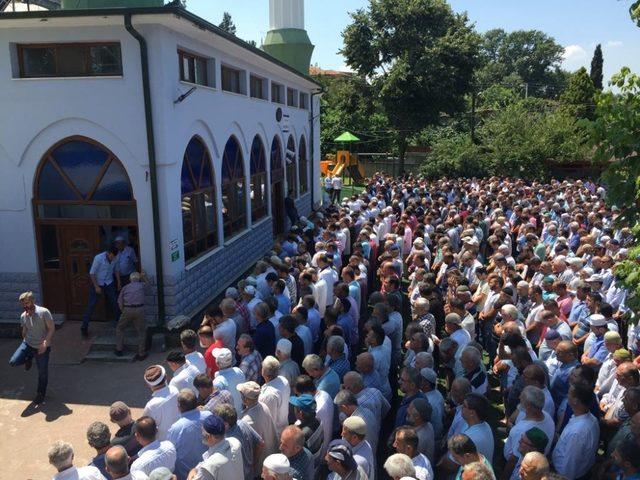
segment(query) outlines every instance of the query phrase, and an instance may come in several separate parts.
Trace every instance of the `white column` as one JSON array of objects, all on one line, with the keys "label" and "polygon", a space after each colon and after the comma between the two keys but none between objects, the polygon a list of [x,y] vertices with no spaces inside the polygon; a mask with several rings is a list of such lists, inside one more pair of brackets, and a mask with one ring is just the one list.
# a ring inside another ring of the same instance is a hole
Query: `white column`
[{"label": "white column", "polygon": [[269,0],[269,29],[274,30],[287,28],[304,29],[304,0]]}]

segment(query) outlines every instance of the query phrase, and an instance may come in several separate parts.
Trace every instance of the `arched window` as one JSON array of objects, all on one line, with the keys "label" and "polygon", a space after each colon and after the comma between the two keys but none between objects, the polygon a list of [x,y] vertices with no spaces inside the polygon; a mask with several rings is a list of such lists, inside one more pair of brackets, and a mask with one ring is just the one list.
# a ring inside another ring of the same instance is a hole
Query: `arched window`
[{"label": "arched window", "polygon": [[280,141],[278,136],[276,134],[273,139],[271,146],[270,162],[271,178],[271,182],[272,184],[283,179],[284,177],[284,173],[282,157],[282,149]]},{"label": "arched window", "polygon": [[252,144],[250,162],[250,176],[252,220],[255,221],[264,217],[267,215],[267,185],[266,162],[266,156],[264,147],[260,137],[256,135]]},{"label": "arched window", "polygon": [[301,136],[299,144],[298,164],[299,174],[299,186],[301,195],[308,191],[308,166],[307,151],[305,137]]},{"label": "arched window", "polygon": [[44,158],[40,166],[35,187],[35,200],[38,218],[126,219],[136,219],[135,203],[128,176],[120,161],[101,145],[84,138],[73,138],[64,141],[53,148]]},{"label": "arched window", "polygon": [[217,223],[217,215],[214,176],[210,156],[206,147],[200,138],[193,136],[186,149],[184,155],[181,174],[181,203],[183,230],[184,254],[187,262],[212,249],[218,245]]},{"label": "arched window", "polygon": [[285,157],[286,159],[286,168],[287,190],[287,195],[291,191],[293,192],[292,197],[294,198],[296,197],[297,185],[296,162],[296,150],[295,141],[293,136],[289,136],[287,144],[287,149]]},{"label": "arched window", "polygon": [[236,233],[244,229],[247,224],[246,199],[246,187],[244,173],[242,152],[239,144],[234,137],[230,137],[225,147],[222,163],[222,191],[223,213],[224,232],[225,238],[230,238]]}]

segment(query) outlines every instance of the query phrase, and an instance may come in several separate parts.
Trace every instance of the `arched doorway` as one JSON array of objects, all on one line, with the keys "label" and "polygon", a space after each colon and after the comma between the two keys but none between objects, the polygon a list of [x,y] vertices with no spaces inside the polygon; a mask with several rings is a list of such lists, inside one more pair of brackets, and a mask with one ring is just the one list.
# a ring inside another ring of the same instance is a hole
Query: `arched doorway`
[{"label": "arched doorway", "polygon": [[[33,204],[39,263],[42,283],[44,304],[55,313],[65,314],[67,319],[80,319],[86,307],[90,282],[89,271],[94,256],[107,248],[120,235],[138,252],[137,209],[129,178],[121,162],[106,148],[93,140],[83,137],[70,137],[56,144],[43,157],[36,172],[34,187]],[[105,305],[99,304],[94,313],[94,319],[105,319]]]},{"label": "arched doorway", "polygon": [[283,163],[282,147],[278,136],[276,135],[273,139],[271,147],[270,163],[271,177],[271,213],[273,221],[273,234],[278,235],[284,232],[285,227],[284,204],[285,193],[284,188],[285,169]]}]

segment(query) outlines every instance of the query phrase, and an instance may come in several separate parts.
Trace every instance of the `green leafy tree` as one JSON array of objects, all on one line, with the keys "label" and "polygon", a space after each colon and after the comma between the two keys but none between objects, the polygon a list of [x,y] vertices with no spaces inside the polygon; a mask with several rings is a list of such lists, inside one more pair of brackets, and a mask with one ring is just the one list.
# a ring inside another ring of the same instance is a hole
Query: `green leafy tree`
[{"label": "green leafy tree", "polygon": [[[631,228],[637,243],[628,251],[628,260],[621,262],[616,268],[616,277],[628,291],[626,303],[636,314],[640,311],[640,229],[640,76],[632,73],[628,67],[624,67],[620,72],[612,77],[609,85],[618,89],[618,94],[608,90],[597,95],[596,118],[592,130],[593,145],[596,149],[595,160],[608,166],[602,176],[603,182],[608,186],[607,195],[607,202],[622,208],[622,213],[618,219],[619,227],[627,226]],[[637,315],[634,321],[638,321]]]},{"label": "green leafy tree", "polygon": [[594,145],[596,149],[595,160],[610,165],[603,173],[603,180],[608,186],[608,201],[626,210],[620,219],[632,225],[640,220],[640,77],[632,73],[628,67],[624,67],[620,72],[612,77],[609,85],[618,89],[619,93],[604,91],[597,96],[596,117],[592,130]]},{"label": "green leafy tree", "polygon": [[341,52],[346,58],[347,64],[361,75],[367,78],[377,95],[382,112],[387,119],[393,131],[393,138],[400,162],[400,170],[404,170],[404,159],[409,140],[413,134],[427,126],[437,124],[442,113],[455,113],[465,108],[465,93],[470,92],[474,69],[478,66],[479,38],[465,14],[456,14],[444,0],[371,0],[368,7],[351,14],[352,23],[343,31],[344,46]]},{"label": "green leafy tree", "polygon": [[566,89],[561,96],[561,102],[567,110],[577,117],[582,118],[593,118],[594,104],[594,97],[596,90],[591,78],[583,66],[573,74]]},{"label": "green leafy tree", "polygon": [[550,163],[560,163],[584,160],[587,156],[589,135],[586,125],[564,109],[560,108],[553,109],[548,101],[536,98],[529,98],[506,104],[501,108],[496,110],[477,128],[478,145],[472,143],[468,134],[460,132],[434,139],[432,146],[432,152],[422,168],[423,173],[431,177],[445,176],[471,176],[504,175],[526,178],[542,178],[548,175],[547,168]]},{"label": "green leafy tree", "polygon": [[477,72],[477,83],[483,87],[502,83],[509,75],[515,75],[520,78],[522,83],[528,85],[528,94],[533,96],[550,97],[556,97],[563,86],[560,66],[564,49],[551,37],[543,32],[536,30],[519,30],[511,32],[506,32],[502,29],[494,29],[486,32],[482,37],[481,54],[483,65]]},{"label": "green leafy tree", "polygon": [[363,78],[355,75],[351,76],[332,76],[318,75],[313,78],[323,85],[326,93],[321,97],[321,143],[322,155],[334,153],[339,148],[344,148],[344,144],[336,145],[333,140],[345,131],[349,131],[356,134],[364,143],[357,143],[352,147],[357,151],[361,145],[366,145],[367,150],[380,151],[389,151],[390,147],[389,135],[386,131],[389,127],[381,111],[373,90],[370,84]]},{"label": "green leafy tree", "polygon": [[631,18],[636,22],[639,27],[640,27],[640,0],[635,0],[632,4],[629,9]]},{"label": "green leafy tree", "polygon": [[428,157],[421,168],[421,173],[428,178],[437,179],[444,176],[453,177],[481,177],[489,175],[492,170],[490,163],[479,145],[473,142],[467,133],[455,132],[455,133],[435,139]]},{"label": "green leafy tree", "polygon": [[233,35],[236,35],[236,27],[229,12],[224,12],[222,21],[219,25],[220,28],[225,31]]},{"label": "green leafy tree", "polygon": [[600,92],[603,88],[603,56],[601,46],[602,45],[598,44],[595,49],[591,63],[590,72],[590,77],[592,81],[595,88]]}]

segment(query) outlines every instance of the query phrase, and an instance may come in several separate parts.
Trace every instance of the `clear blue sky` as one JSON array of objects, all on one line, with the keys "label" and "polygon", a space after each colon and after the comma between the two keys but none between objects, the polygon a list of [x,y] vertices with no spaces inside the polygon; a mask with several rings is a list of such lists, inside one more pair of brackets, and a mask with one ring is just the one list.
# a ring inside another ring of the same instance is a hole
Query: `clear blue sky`
[{"label": "clear blue sky", "polygon": [[[640,73],[640,29],[630,20],[628,12],[629,0],[538,0],[534,2],[519,0],[449,0],[455,11],[467,11],[471,20],[480,32],[495,28],[502,28],[508,31],[519,29],[539,29],[554,37],[556,41],[565,47],[564,67],[572,71],[584,65],[588,69],[595,45],[599,42],[603,45],[605,82],[624,65],[629,66],[635,73]],[[309,35],[316,47],[311,62],[325,69],[344,69],[344,59],[338,52],[342,45],[341,32],[349,22],[348,12],[367,6],[368,0],[306,0],[306,24]],[[268,28],[268,0],[187,0],[187,6],[189,10],[213,23],[219,23],[225,10],[230,12],[237,27],[237,36],[260,43]]]}]

